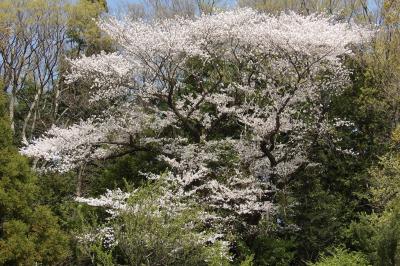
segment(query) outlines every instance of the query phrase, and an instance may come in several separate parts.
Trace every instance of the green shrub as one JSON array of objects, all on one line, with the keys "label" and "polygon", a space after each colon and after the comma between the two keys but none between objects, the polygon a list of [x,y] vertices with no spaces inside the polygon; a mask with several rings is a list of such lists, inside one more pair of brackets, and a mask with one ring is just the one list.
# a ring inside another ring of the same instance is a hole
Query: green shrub
[{"label": "green shrub", "polygon": [[344,249],[340,248],[336,248],[331,251],[329,255],[322,255],[317,263],[309,263],[306,265],[311,266],[366,266],[370,265],[367,260],[361,253],[355,252],[349,252]]},{"label": "green shrub", "polygon": [[69,254],[69,243],[67,235],[63,233],[59,226],[57,217],[55,217],[48,207],[40,204],[40,195],[38,192],[37,180],[36,176],[32,174],[27,160],[19,154],[15,147],[12,146],[12,137],[5,111],[5,100],[4,96],[0,94],[0,205],[0,265],[33,265],[36,263],[41,263],[45,265],[53,265],[64,261]]}]

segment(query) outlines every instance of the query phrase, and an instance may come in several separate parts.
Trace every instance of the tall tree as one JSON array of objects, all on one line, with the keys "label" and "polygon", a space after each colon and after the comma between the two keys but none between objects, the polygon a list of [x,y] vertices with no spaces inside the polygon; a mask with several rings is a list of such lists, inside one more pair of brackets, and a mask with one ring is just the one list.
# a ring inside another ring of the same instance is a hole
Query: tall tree
[{"label": "tall tree", "polygon": [[106,1],[100,0],[80,0],[75,4],[70,6],[68,21],[68,36],[72,46],[72,50],[68,52],[71,57],[78,57],[83,54],[88,56],[99,52],[103,50],[108,51],[110,50],[111,41],[102,34],[95,20],[100,18],[100,16],[108,10]]},{"label": "tall tree", "polygon": [[[17,106],[21,100],[26,102],[28,107],[26,113],[22,114],[22,119],[20,133],[24,142],[28,140],[28,124],[31,123],[30,133],[34,132],[40,110],[39,104],[44,91],[55,89],[53,104],[57,106],[58,98],[58,88],[56,80],[59,76],[58,65],[64,46],[66,37],[65,33],[66,21],[65,6],[62,0],[53,1],[45,0],[26,1],[22,0],[16,1],[2,1],[0,5],[0,24],[2,25],[0,53],[1,61],[0,68],[3,84],[3,91],[8,93],[10,97],[9,113],[12,131],[16,131],[17,122],[15,114]],[[33,85],[34,94],[33,98],[17,99],[18,95],[23,95],[28,83]]]},{"label": "tall tree", "polygon": [[[300,170],[312,166],[310,148],[322,136],[345,121],[334,120],[325,115],[333,96],[339,93],[349,82],[349,74],[339,57],[350,52],[348,44],[360,44],[369,33],[354,25],[350,29],[346,23],[332,23],[330,18],[290,14],[273,17],[245,9],[208,16],[203,16],[196,20],[178,18],[152,24],[141,22],[129,22],[112,19],[102,21],[100,25],[118,44],[119,52],[86,57],[73,61],[73,71],[69,78],[69,82],[85,79],[93,82],[93,102],[102,103],[104,113],[67,128],[54,128],[45,136],[23,150],[23,154],[44,159],[44,167],[51,170],[68,171],[84,163],[140,152],[151,152],[170,166],[169,178],[178,184],[178,189],[185,197],[193,199],[215,215],[214,219],[225,235],[228,228],[239,229],[245,223],[250,226],[244,231],[251,231],[251,225],[257,224],[261,216],[274,210],[274,192],[287,189],[288,181],[295,178]],[[161,177],[148,172],[148,179],[158,179]],[[288,207],[282,211],[287,214]]]}]

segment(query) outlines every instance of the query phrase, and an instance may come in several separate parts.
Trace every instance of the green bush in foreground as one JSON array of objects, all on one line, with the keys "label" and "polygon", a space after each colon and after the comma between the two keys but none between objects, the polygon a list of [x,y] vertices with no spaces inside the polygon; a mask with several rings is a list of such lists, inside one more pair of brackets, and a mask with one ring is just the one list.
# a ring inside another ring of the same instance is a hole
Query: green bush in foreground
[{"label": "green bush in foreground", "polygon": [[350,266],[366,266],[370,265],[367,260],[361,253],[355,252],[349,252],[344,249],[340,248],[334,248],[330,253],[330,255],[322,255],[319,260],[319,261],[315,263],[310,263],[306,265],[311,266],[345,266],[343,265]]},{"label": "green bush in foreground", "polygon": [[6,101],[4,96],[0,93],[0,209],[0,265],[35,265],[35,263],[41,263],[45,265],[53,265],[62,262],[69,255],[68,238],[61,230],[57,219],[47,206],[40,205],[40,200],[35,176],[31,173],[29,165],[26,159],[20,155],[16,149],[12,144],[12,136],[7,117],[5,105]]}]

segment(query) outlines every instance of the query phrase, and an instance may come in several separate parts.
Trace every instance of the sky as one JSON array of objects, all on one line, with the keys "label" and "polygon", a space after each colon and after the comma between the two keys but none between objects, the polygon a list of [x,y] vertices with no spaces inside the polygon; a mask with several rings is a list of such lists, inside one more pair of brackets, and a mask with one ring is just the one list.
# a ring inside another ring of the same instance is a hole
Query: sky
[{"label": "sky", "polygon": [[122,7],[128,3],[134,3],[138,1],[136,0],[107,0],[109,9],[112,10],[114,10]]},{"label": "sky", "polygon": [[[111,11],[123,8],[127,3],[131,3],[140,2],[140,0],[107,0],[108,4],[109,7]],[[367,0],[368,5],[371,10],[373,10],[377,8],[377,4],[375,3],[382,1],[380,0]],[[237,1],[235,0],[226,0],[230,2],[232,2],[230,3]]]},{"label": "sky", "polygon": [[113,8],[119,5],[129,3],[133,3],[138,1],[136,0],[107,0],[108,4],[111,8]]},{"label": "sky", "polygon": [[[111,10],[111,12],[115,11],[115,10],[123,8],[127,3],[131,3],[140,2],[140,0],[107,0],[109,9]],[[227,2],[236,2],[236,0],[224,0]]]}]

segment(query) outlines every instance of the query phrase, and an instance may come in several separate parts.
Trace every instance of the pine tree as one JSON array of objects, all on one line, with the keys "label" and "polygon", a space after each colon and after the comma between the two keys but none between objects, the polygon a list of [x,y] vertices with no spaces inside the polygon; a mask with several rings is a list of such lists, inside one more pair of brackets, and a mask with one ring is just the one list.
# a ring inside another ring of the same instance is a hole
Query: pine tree
[{"label": "pine tree", "polygon": [[0,209],[0,265],[33,265],[36,263],[42,263],[48,265],[53,265],[65,259],[68,255],[68,238],[61,230],[56,217],[52,213],[48,207],[40,204],[40,200],[36,183],[37,178],[32,173],[26,159],[18,153],[17,149],[13,145],[13,141],[12,134],[6,111],[6,97],[0,93]]}]

